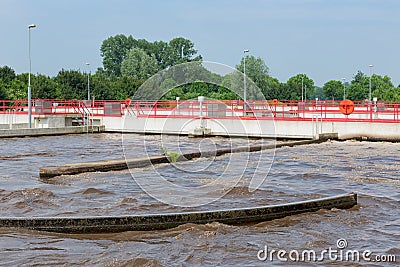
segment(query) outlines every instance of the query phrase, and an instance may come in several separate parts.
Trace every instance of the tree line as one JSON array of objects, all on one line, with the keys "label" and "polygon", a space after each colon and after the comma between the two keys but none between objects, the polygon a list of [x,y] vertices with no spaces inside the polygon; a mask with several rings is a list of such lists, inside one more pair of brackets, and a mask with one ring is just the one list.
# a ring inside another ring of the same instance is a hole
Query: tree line
[{"label": "tree line", "polygon": [[[95,73],[89,73],[78,70],[60,70],[56,76],[52,77],[42,74],[31,74],[32,98],[37,99],[87,99],[88,76],[90,80],[90,89],[92,98],[106,100],[122,100],[133,97],[138,88],[150,77],[160,71],[181,63],[202,61],[202,57],[195,48],[194,43],[190,40],[180,37],[167,41],[158,41],[150,42],[144,39],[137,39],[120,34],[108,38],[102,42],[100,49],[103,67],[97,69]],[[389,102],[400,102],[400,85],[395,88],[390,77],[374,74],[370,77],[359,71],[354,76],[351,81],[344,83],[340,80],[330,80],[321,87],[315,86],[314,81],[305,74],[301,73],[289,78],[286,82],[282,82],[270,75],[268,67],[262,58],[253,56],[246,56],[246,74],[255,84],[266,99],[292,100],[329,99],[343,99],[344,95],[347,99],[362,100],[369,98],[369,89],[371,85],[372,97]],[[178,96],[182,99],[191,99],[201,95],[215,99],[239,99],[238,94],[228,88],[235,86],[242,86],[244,77],[235,77],[231,74],[220,76],[204,69],[200,74],[215,83],[197,82],[179,85],[176,77],[169,77],[163,81],[162,88],[174,88],[162,96],[163,99],[173,100]],[[27,99],[28,73],[17,74],[10,66],[1,66],[0,71],[0,99]],[[235,68],[240,72],[244,72],[244,57]],[[252,96],[251,92],[257,91],[249,87],[249,100]]]}]

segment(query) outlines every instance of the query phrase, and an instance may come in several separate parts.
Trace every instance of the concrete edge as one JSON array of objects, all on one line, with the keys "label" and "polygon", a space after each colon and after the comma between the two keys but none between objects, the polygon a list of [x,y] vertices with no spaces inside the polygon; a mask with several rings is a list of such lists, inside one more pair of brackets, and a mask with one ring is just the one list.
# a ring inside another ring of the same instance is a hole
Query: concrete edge
[{"label": "concrete edge", "polygon": [[346,136],[342,136],[338,139],[341,141],[353,140],[360,141],[379,142],[389,142],[396,143],[400,142],[400,138],[398,138],[387,136],[379,136],[381,137],[375,136],[370,136],[366,135],[362,136],[356,135],[344,135]]},{"label": "concrete edge", "polygon": [[16,129],[0,130],[0,138],[29,137],[51,136],[60,135],[74,134],[93,133],[100,133],[105,131],[105,126],[73,126],[69,127],[45,128],[28,128]]},{"label": "concrete edge", "polygon": [[273,220],[292,215],[310,212],[315,212],[322,209],[330,209],[334,208],[343,209],[347,209],[357,205],[357,194],[353,193],[304,201],[284,204],[226,210],[208,211],[162,214],[138,215],[115,216],[99,217],[101,216],[89,217],[60,217],[0,218],[0,227],[11,228],[25,228],[34,230],[65,233],[101,233],[131,231],[142,231],[161,230],[173,228],[186,223],[204,224],[214,222],[218,222],[226,224],[242,224]]},{"label": "concrete edge", "polygon": [[[47,179],[62,175],[74,175],[87,172],[97,172],[118,171],[131,168],[143,168],[154,164],[167,163],[172,161],[171,157],[163,155],[161,156],[155,156],[142,158],[124,159],[109,160],[105,161],[89,162],[66,164],[54,166],[41,167],[39,170],[39,177],[42,179]],[[327,139],[320,138],[320,139],[295,141],[279,143],[270,145],[261,145],[247,146],[232,148],[225,148],[212,151],[200,152],[199,151],[182,154],[175,161],[186,161],[202,157],[219,156],[231,153],[250,152],[254,152],[268,149],[272,149],[284,147],[288,147],[325,142]]]}]

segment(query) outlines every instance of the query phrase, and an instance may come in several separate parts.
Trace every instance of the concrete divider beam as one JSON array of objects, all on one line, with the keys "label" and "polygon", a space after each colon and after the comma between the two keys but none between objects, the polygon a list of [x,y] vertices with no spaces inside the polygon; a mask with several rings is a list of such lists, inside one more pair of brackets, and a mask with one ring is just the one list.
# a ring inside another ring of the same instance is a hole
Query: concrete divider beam
[{"label": "concrete divider beam", "polygon": [[348,194],[279,205],[275,205],[247,208],[213,211],[205,211],[167,214],[136,215],[130,216],[77,217],[25,218],[0,218],[0,227],[24,228],[43,231],[70,233],[96,233],[152,230],[160,230],[172,228],[187,223],[206,224],[214,221],[227,224],[238,224],[259,222],[282,218],[287,216],[326,209],[338,208],[343,209],[351,208],[357,204],[357,195],[353,193]]},{"label": "concrete divider beam", "polygon": [[[140,168],[156,164],[172,162],[170,156],[153,156],[143,158],[106,160],[108,161],[87,162],[44,167],[40,168],[39,172],[40,178],[47,179],[62,175],[73,175],[88,172],[97,172],[116,171],[131,168]],[[322,139],[320,140],[307,140],[284,142],[275,144],[246,146],[233,148],[224,148],[213,151],[198,152],[199,151],[182,154],[177,159],[177,161],[184,161],[202,157],[219,156],[230,153],[253,152],[259,151],[267,149],[272,149],[287,146],[293,146],[310,144],[322,142],[327,140]]]}]

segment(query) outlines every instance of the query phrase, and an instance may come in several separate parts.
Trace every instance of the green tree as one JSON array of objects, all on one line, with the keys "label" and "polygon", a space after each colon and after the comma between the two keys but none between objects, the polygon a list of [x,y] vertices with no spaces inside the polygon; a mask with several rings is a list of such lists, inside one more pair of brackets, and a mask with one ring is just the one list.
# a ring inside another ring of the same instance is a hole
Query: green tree
[{"label": "green tree", "polygon": [[0,81],[1,79],[4,83],[8,83],[14,80],[16,77],[15,71],[11,68],[7,66],[2,66],[4,67],[0,67]]},{"label": "green tree", "polygon": [[277,78],[269,77],[268,80],[268,85],[267,90],[263,90],[263,93],[266,99],[277,99],[282,100],[289,99],[290,95],[289,95],[287,90],[285,90],[285,84],[281,83]]},{"label": "green tree", "polygon": [[123,100],[127,98],[131,98],[135,95],[136,91],[141,85],[144,81],[133,77],[122,76],[124,77],[119,77],[114,80],[111,85],[111,88],[113,88],[111,96],[113,97],[111,99]]},{"label": "green tree", "polygon": [[303,95],[303,100],[310,99],[313,94],[314,90],[314,81],[311,79],[305,74],[297,74],[297,75],[290,78],[288,80],[285,85],[285,90],[287,90],[287,94],[289,94],[289,100],[301,100]]},{"label": "green tree", "polygon": [[108,76],[100,71],[91,76],[90,87],[91,98],[93,98],[99,100],[109,100],[114,99],[113,95],[114,96],[116,89],[113,84],[113,80],[117,78],[115,78],[109,79]]},{"label": "green tree", "polygon": [[164,55],[162,61],[162,66],[163,68],[186,62],[197,61],[201,61],[202,59],[201,55],[196,55],[198,51],[194,47],[194,43],[191,41],[182,37],[178,37],[171,40],[166,47]]},{"label": "green tree", "polygon": [[185,92],[184,99],[195,99],[199,96],[204,96],[209,97],[212,92],[213,91],[208,89],[211,88],[209,87],[213,88],[210,84],[210,87],[207,83],[200,81],[196,82],[194,82],[187,85],[186,88]]},{"label": "green tree", "polygon": [[38,74],[37,76],[33,77],[32,78],[32,98],[51,99],[55,99],[59,97],[59,93],[57,90],[57,84],[54,80],[47,76],[46,75]]},{"label": "green tree", "polygon": [[235,93],[236,97],[233,99],[242,99],[243,97],[243,86],[244,88],[243,81],[243,74],[239,72],[235,72],[227,74],[223,77],[222,83],[222,86],[228,90]]},{"label": "green tree", "polygon": [[[258,57],[259,58],[255,58],[254,56],[246,56],[246,76],[247,76],[260,87],[265,86],[266,84],[266,78],[268,78],[269,74],[269,69],[262,58]],[[237,70],[243,73],[244,71],[244,58],[242,58],[240,64],[236,66]]]},{"label": "green tree", "polygon": [[58,84],[56,89],[61,99],[87,99],[87,76],[82,73],[78,71],[74,70],[66,70],[62,69],[55,78],[55,82]]},{"label": "green tree", "polygon": [[165,64],[166,57],[166,51],[169,43],[162,41],[148,42],[147,40],[143,39],[138,39],[140,40],[135,40],[134,45],[134,47],[139,48],[145,51],[148,56],[154,57],[157,61],[158,66],[158,70],[161,70],[168,66]]},{"label": "green tree", "polygon": [[365,86],[365,82],[367,77],[363,72],[359,71],[353,76],[353,80],[350,82],[353,84],[358,84],[362,85],[364,84]]},{"label": "green tree", "polygon": [[9,97],[7,97],[7,92],[6,85],[0,78],[0,100],[5,100]]},{"label": "green tree", "polygon": [[142,85],[143,81],[133,78],[127,76],[117,77],[109,77],[102,69],[98,69],[95,75],[92,75],[91,80],[91,94],[95,99],[110,100],[124,100],[129,97],[129,99],[133,97],[137,89]]},{"label": "green tree", "polygon": [[166,55],[165,57],[167,46],[168,48],[168,43],[163,41],[157,41],[153,42],[149,49],[150,50],[147,50],[148,55],[154,55],[155,59],[156,58],[158,65],[158,69],[161,70],[166,69],[164,68],[168,67],[166,60]]},{"label": "green tree", "polygon": [[120,34],[109,38],[103,41],[100,49],[101,55],[103,58],[103,62],[104,70],[110,75],[121,76],[121,64],[124,60],[129,50],[133,47],[135,43],[135,39],[130,35],[128,37],[122,34]]},{"label": "green tree", "polygon": [[384,77],[374,74],[371,78],[371,83],[372,97],[377,97],[379,101],[380,100],[383,100],[389,102],[396,102],[400,101],[400,88],[395,88],[392,82],[391,83],[391,78],[386,75]]},{"label": "green tree", "polygon": [[231,100],[238,99],[239,97],[236,93],[222,86],[217,86],[215,91],[210,93],[209,96],[209,98],[213,99],[224,100]]},{"label": "green tree", "polygon": [[[21,81],[26,84],[27,87],[28,85],[28,73],[21,73],[16,75],[16,79],[20,80]],[[34,75],[31,75],[32,80],[34,77]]]},{"label": "green tree", "polygon": [[148,56],[144,50],[139,48],[133,48],[129,51],[127,56],[121,65],[121,72],[123,76],[128,76],[133,78],[145,80],[158,71],[157,61],[154,56]]},{"label": "green tree", "polygon": [[382,89],[382,88],[374,90],[373,94],[372,92],[372,97],[378,97],[376,98],[380,101],[382,100],[388,102],[400,102],[400,88],[399,88],[391,87],[393,88],[386,89]]},{"label": "green tree", "polygon": [[164,100],[175,100],[177,96],[178,97],[182,98],[182,100],[184,99],[183,96],[184,95],[183,88],[177,85],[176,81],[172,78],[167,78],[161,82],[160,87],[163,92],[165,92],[164,96],[161,98]]},{"label": "green tree", "polygon": [[156,59],[158,70],[160,70],[180,63],[194,61],[199,61],[202,59],[201,55],[197,55],[197,51],[194,47],[193,42],[187,39],[181,37],[173,39],[169,42],[160,41],[150,42],[144,39],[135,39],[130,35],[128,37],[122,34],[121,34],[110,37],[103,41],[100,49],[101,55],[103,58],[103,66],[105,71],[108,75],[121,76],[121,65],[127,56],[129,51],[133,48],[138,48],[143,50],[147,55]]},{"label": "green tree", "polygon": [[[244,72],[244,64],[246,64],[246,74],[245,72],[246,77],[250,79],[254,84],[246,82],[246,92],[248,100],[256,99],[260,99],[264,98],[264,95],[268,95],[269,87],[268,89],[269,79],[269,69],[262,58],[259,57],[257,58],[253,56],[246,56],[246,59],[242,57],[240,64],[236,66],[237,71]],[[240,78],[243,89],[244,86],[243,75],[238,75],[243,77]],[[234,80],[239,81],[235,77]],[[243,61],[246,60],[246,62]],[[262,93],[262,95],[259,94]]]},{"label": "green tree", "polygon": [[364,100],[368,98],[369,90],[369,79],[363,72],[359,71],[354,75],[354,76],[350,84],[346,89],[346,97],[347,99],[356,100]]},{"label": "green tree", "polygon": [[326,82],[322,88],[324,94],[326,98],[327,99],[334,100],[338,100],[343,98],[343,91],[344,87],[341,81],[335,80],[331,80],[327,82]]},{"label": "green tree", "polygon": [[14,79],[6,85],[6,91],[7,99],[13,100],[26,99],[28,94],[27,91],[27,84],[22,81],[18,79]]},{"label": "green tree", "polygon": [[392,88],[394,88],[394,86],[392,82],[390,77],[386,75],[384,76],[373,74],[371,78],[371,88],[372,92],[375,90],[381,89],[384,90],[388,90]]},{"label": "green tree", "polygon": [[314,88],[315,90],[313,98],[314,99],[318,98],[319,99],[327,99],[327,98],[324,92],[322,87],[315,86]]},{"label": "green tree", "polygon": [[364,100],[369,98],[369,94],[370,78],[371,80],[371,92],[373,96],[376,89],[380,92],[374,95],[380,95],[381,99],[388,99],[383,95],[385,91],[392,95],[390,91],[394,86],[389,76],[382,76],[374,74],[370,77],[366,75],[360,71],[358,71],[351,82],[351,83],[347,90],[346,97],[353,100]]},{"label": "green tree", "polygon": [[347,99],[356,100],[364,100],[368,98],[369,91],[368,86],[363,86],[362,84],[358,83],[351,83],[346,89],[346,97]]}]

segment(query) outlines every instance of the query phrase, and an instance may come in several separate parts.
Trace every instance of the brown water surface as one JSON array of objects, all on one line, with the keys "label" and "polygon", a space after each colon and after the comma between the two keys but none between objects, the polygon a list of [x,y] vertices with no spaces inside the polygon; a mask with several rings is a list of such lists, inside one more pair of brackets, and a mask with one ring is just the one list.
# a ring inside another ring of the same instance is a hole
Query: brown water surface
[{"label": "brown water surface", "polygon": [[[336,240],[343,238],[348,242],[348,249],[361,250],[369,249],[375,254],[393,254],[400,260],[400,212],[398,208],[400,200],[399,158],[400,144],[380,142],[328,142],[320,144],[281,148],[276,150],[275,158],[267,180],[253,194],[248,191],[248,182],[255,168],[264,168],[266,173],[270,167],[256,164],[260,152],[226,155],[212,159],[203,158],[189,162],[158,165],[157,170],[167,176],[169,180],[187,186],[204,184],[221,173],[229,160],[246,160],[248,156],[250,164],[244,173],[244,179],[222,199],[209,205],[193,208],[180,208],[161,203],[146,194],[136,184],[129,171],[94,173],[57,177],[48,181],[41,181],[38,176],[39,167],[67,163],[120,158],[124,156],[120,134],[94,134],[31,138],[0,139],[0,207],[1,217],[64,216],[86,216],[167,213],[180,211],[225,209],[283,203],[352,192],[359,193],[359,205],[349,210],[333,210],[293,216],[277,220],[255,224],[232,226],[215,222],[204,225],[186,224],[170,230],[143,232],[128,232],[109,234],[73,235],[41,232],[21,229],[0,228],[0,264],[6,266],[29,265],[71,266],[75,265],[120,266],[250,266],[289,265],[278,260],[262,262],[257,259],[257,252],[267,246],[272,249],[321,251],[330,247],[336,248]],[[146,156],[140,148],[145,137],[149,155],[160,155],[159,137],[130,135],[124,141],[125,147],[129,145],[128,156]],[[204,149],[209,149],[247,144],[248,140],[240,139],[211,138],[202,143]],[[337,262],[326,260],[323,265],[356,266],[396,266],[390,263],[354,262]],[[183,152],[199,149],[199,139],[179,138],[179,150]],[[145,178],[152,174],[151,168],[135,169],[136,176]],[[165,137],[164,146],[175,147],[177,136]],[[195,168],[202,165],[210,167],[203,171],[186,172],[187,168]],[[320,262],[292,262],[293,265],[320,265]],[[242,172],[244,167],[237,164],[232,171]],[[250,144],[261,142],[255,139]]]}]

